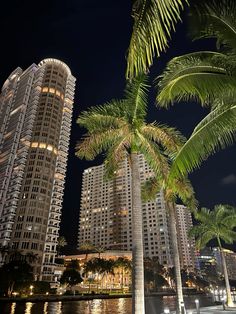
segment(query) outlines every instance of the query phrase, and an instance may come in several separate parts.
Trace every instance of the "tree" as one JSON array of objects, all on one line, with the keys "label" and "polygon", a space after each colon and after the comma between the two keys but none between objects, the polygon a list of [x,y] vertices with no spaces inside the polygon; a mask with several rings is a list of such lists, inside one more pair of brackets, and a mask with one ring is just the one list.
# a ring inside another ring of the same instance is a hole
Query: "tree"
[{"label": "tree", "polygon": [[98,257],[100,258],[101,257],[101,253],[105,252],[105,248],[101,246],[96,246],[95,249],[96,253],[98,253]]},{"label": "tree", "polygon": [[201,210],[195,212],[195,217],[199,222],[199,224],[193,227],[190,231],[190,236],[195,236],[196,240],[196,244],[198,248],[203,248],[207,243],[213,239],[216,239],[221,253],[222,263],[225,282],[226,287],[227,301],[227,306],[233,306],[233,302],[231,294],[229,281],[226,262],[224,252],[222,246],[222,240],[226,243],[233,243],[234,240],[236,240],[236,232],[232,230],[236,227],[236,209],[227,205],[216,205],[213,211],[206,208],[202,208]]},{"label": "tree", "polygon": [[38,259],[38,254],[36,254],[32,252],[29,252],[24,255],[25,256],[25,260],[30,264],[31,264],[35,263]]},{"label": "tree", "polygon": [[78,123],[89,131],[75,149],[77,149],[76,155],[81,158],[92,160],[102,152],[106,152],[106,157],[105,164],[108,176],[114,175],[115,170],[117,170],[120,162],[126,158],[129,158],[132,178],[131,188],[132,192],[132,219],[133,223],[132,238],[132,251],[133,273],[132,281],[133,303],[133,313],[144,314],[144,292],[143,259],[142,214],[141,197],[141,190],[139,168],[139,154],[143,154],[150,167],[158,178],[164,178],[169,169],[168,161],[166,156],[171,155],[173,156],[182,144],[183,139],[175,129],[155,123],[147,124],[145,120],[147,113],[147,79],[143,74],[135,79],[132,83],[127,83],[124,100],[113,100],[103,106],[98,106],[82,113],[78,119]]},{"label": "tree", "polygon": [[12,296],[11,295],[15,286],[15,284],[21,284],[33,280],[33,268],[25,261],[21,261],[15,260],[3,265],[0,269],[0,271],[1,285],[3,289],[8,296]]},{"label": "tree", "polygon": [[[116,265],[114,261],[110,259],[108,260],[101,258],[99,258],[95,257],[86,262],[84,266],[84,274],[87,274],[91,272],[94,274],[100,275],[101,277],[101,282],[103,278],[103,277],[109,274],[115,275],[114,274],[114,269]],[[98,289],[98,284],[97,286],[97,291]],[[99,281],[98,279],[97,282]]]},{"label": "tree", "polygon": [[63,273],[61,277],[60,282],[62,284],[66,284],[71,287],[78,284],[79,282],[80,284],[83,280],[79,272],[75,269],[66,269]]},{"label": "tree", "polygon": [[79,250],[85,253],[86,257],[85,255],[85,261],[87,261],[88,255],[89,253],[94,252],[95,248],[95,247],[91,242],[87,241],[86,241],[80,245]]},{"label": "tree", "polygon": [[221,1],[206,1],[202,4],[198,4],[197,11],[193,11],[191,20],[195,19],[194,28],[193,38],[216,38],[218,51],[205,51],[195,52],[172,59],[168,64],[163,74],[159,77],[157,98],[159,106],[166,107],[176,101],[198,100],[204,106],[210,107],[211,111],[195,128],[190,138],[179,151],[172,167],[172,176],[185,175],[198,167],[210,155],[221,148],[230,145],[234,140],[234,134],[236,130],[236,102],[235,104],[236,83],[236,22],[234,17],[236,13],[236,4],[234,0],[223,0]]},{"label": "tree", "polygon": [[141,73],[147,73],[149,65],[152,65],[154,56],[159,57],[161,52],[165,51],[168,46],[168,42],[171,37],[171,32],[175,30],[175,24],[181,20],[181,13],[184,8],[184,4],[189,2],[186,0],[164,0],[160,1],[156,0],[152,0],[148,1],[144,0],[133,0],[132,16],[134,20],[133,30],[128,51],[128,60],[126,76],[131,79]]},{"label": "tree", "polygon": [[59,236],[57,242],[57,251],[59,255],[61,253],[61,249],[67,245],[67,242],[64,236]]},{"label": "tree", "polygon": [[121,283],[122,293],[124,290],[124,273],[127,272],[131,272],[132,268],[132,262],[127,258],[123,257],[119,257],[115,262],[115,267],[120,268],[121,268],[121,274],[122,276]]},{"label": "tree", "polygon": [[185,309],[183,296],[181,274],[180,259],[179,254],[177,234],[176,226],[175,209],[175,202],[177,198],[181,199],[185,205],[194,210],[196,206],[196,199],[195,201],[194,191],[188,179],[183,177],[178,179],[170,180],[167,176],[167,181],[162,185],[155,177],[148,180],[147,181],[143,188],[143,198],[146,199],[155,197],[162,187],[170,222],[171,241],[172,243],[175,274],[176,289],[177,299],[177,313],[182,313]]}]

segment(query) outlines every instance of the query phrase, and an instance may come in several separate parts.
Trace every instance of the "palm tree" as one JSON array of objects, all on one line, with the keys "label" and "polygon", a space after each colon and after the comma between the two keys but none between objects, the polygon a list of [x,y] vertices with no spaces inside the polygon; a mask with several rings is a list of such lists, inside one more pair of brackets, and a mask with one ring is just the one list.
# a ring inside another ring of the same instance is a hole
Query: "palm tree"
[{"label": "palm tree", "polygon": [[147,79],[143,74],[135,79],[132,83],[128,83],[125,94],[124,100],[113,100],[103,106],[98,106],[82,113],[78,119],[78,123],[89,131],[75,149],[77,149],[76,155],[81,158],[92,160],[102,152],[106,152],[106,157],[105,164],[108,176],[114,175],[115,170],[119,168],[119,163],[126,158],[129,157],[132,180],[131,186],[132,194],[132,219],[133,223],[132,238],[133,239],[132,246],[133,274],[132,282],[133,302],[133,313],[143,314],[145,312],[144,307],[144,293],[143,252],[141,190],[139,168],[139,153],[143,154],[150,167],[158,178],[164,178],[169,170],[167,155],[174,154],[182,144],[183,139],[177,131],[164,125],[160,125],[155,122],[148,124],[145,121],[147,113]]},{"label": "palm tree", "polygon": [[67,242],[64,236],[59,236],[57,240],[57,249],[59,255],[61,250],[61,249],[67,245]]},{"label": "palm tree", "polygon": [[35,263],[38,259],[39,257],[37,256],[39,255],[32,252],[29,252],[25,254],[25,260],[30,264]]},{"label": "palm tree", "polygon": [[115,267],[120,268],[121,268],[121,273],[122,279],[121,277],[121,282],[122,294],[124,290],[124,273],[132,270],[132,264],[130,260],[128,258],[124,257],[119,257],[115,262]]},{"label": "palm tree", "polygon": [[132,16],[134,20],[133,30],[128,51],[128,60],[126,76],[131,79],[141,73],[147,73],[149,65],[152,65],[154,56],[159,57],[161,52],[165,51],[168,46],[168,42],[171,37],[171,32],[175,30],[175,24],[181,20],[181,13],[184,8],[184,4],[188,4],[188,0],[161,0],[163,1],[155,0],[136,0],[133,1]]},{"label": "palm tree", "polygon": [[95,248],[95,247],[91,242],[87,241],[86,241],[80,245],[79,250],[85,253],[85,262],[87,261],[88,255],[89,253],[94,252]]},{"label": "palm tree", "polygon": [[99,259],[101,257],[101,253],[104,253],[105,252],[105,248],[101,246],[96,246],[95,249],[96,253],[98,253],[98,255]]},{"label": "palm tree", "polygon": [[234,141],[234,134],[236,130],[236,104],[235,100],[236,82],[236,22],[235,18],[236,12],[236,4],[234,0],[223,0],[221,1],[210,1],[197,8],[200,15],[193,14],[192,18],[197,16],[197,25],[194,23],[194,30],[197,31],[198,38],[217,38],[217,43],[218,51],[205,51],[195,52],[172,59],[168,64],[165,71],[158,79],[158,85],[159,93],[157,98],[159,105],[165,107],[174,102],[193,100],[199,100],[203,106],[209,105],[212,111],[196,126],[190,138],[179,151],[175,159],[172,169],[173,175],[185,175],[197,167],[211,154],[219,149],[229,145]]},{"label": "palm tree", "polygon": [[189,180],[183,177],[181,178],[172,180],[168,180],[162,187],[159,182],[155,177],[147,180],[143,188],[143,198],[147,200],[147,199],[155,197],[160,190],[162,188],[169,216],[170,226],[171,241],[173,250],[174,266],[175,272],[176,290],[177,300],[177,313],[185,313],[185,308],[183,296],[182,285],[181,273],[179,252],[176,226],[175,209],[175,202],[177,197],[181,199],[186,206],[187,204],[189,208],[195,210],[196,206],[196,201],[194,195],[194,191]]},{"label": "palm tree", "polygon": [[216,239],[221,253],[222,263],[225,281],[227,298],[227,302],[226,302],[228,306],[233,306],[233,302],[231,294],[229,281],[226,262],[224,252],[222,246],[222,240],[226,243],[233,243],[234,240],[236,240],[236,232],[232,230],[236,227],[236,209],[227,205],[216,205],[213,211],[203,207],[200,211],[196,211],[194,215],[199,222],[199,224],[193,227],[190,231],[190,236],[196,236],[196,244],[198,248],[203,248],[207,243],[213,239]]}]

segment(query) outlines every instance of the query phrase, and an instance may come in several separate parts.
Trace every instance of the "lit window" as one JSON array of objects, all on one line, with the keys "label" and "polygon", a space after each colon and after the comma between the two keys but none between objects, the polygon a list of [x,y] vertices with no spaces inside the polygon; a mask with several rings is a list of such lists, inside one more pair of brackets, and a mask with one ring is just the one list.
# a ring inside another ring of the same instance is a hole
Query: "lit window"
[{"label": "lit window", "polygon": [[53,88],[49,88],[49,92],[51,93],[55,93],[55,89]]},{"label": "lit window", "polygon": [[53,146],[52,145],[48,145],[47,148],[47,150],[52,151],[53,150]]},{"label": "lit window", "polygon": [[38,147],[38,142],[33,142],[31,145],[31,147],[36,147],[34,148]]},{"label": "lit window", "polygon": [[48,92],[48,87],[43,87],[42,90],[42,92]]},{"label": "lit window", "polygon": [[46,148],[46,143],[39,143],[39,148]]}]

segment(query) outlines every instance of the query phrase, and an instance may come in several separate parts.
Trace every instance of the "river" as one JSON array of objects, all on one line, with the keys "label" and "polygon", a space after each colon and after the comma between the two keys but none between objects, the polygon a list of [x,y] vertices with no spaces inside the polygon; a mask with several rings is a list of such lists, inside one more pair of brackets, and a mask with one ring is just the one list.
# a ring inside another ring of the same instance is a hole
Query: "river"
[{"label": "river", "polygon": [[[0,314],[131,314],[131,299],[119,298],[121,299],[108,299],[104,300],[96,299],[88,301],[71,301],[53,302],[21,303],[23,302],[15,303],[0,303]],[[171,297],[146,297],[145,300],[146,314],[160,314],[164,312],[164,308],[168,307],[170,310],[174,310],[175,302],[175,297]],[[185,299],[186,309],[193,309],[195,306],[195,299],[198,298],[200,302],[200,306],[205,306],[212,305],[212,299],[204,296],[190,296]]]}]

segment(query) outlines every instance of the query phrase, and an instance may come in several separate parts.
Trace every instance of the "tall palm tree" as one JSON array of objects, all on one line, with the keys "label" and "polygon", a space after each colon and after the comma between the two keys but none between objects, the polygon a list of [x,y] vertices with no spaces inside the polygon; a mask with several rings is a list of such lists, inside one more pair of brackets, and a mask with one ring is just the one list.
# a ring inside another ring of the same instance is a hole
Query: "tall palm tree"
[{"label": "tall palm tree", "polygon": [[164,185],[161,185],[159,181],[155,177],[146,181],[146,183],[143,188],[143,198],[147,200],[147,199],[156,197],[157,193],[162,189],[164,196],[169,217],[170,224],[171,244],[172,242],[173,255],[175,274],[176,287],[177,305],[177,313],[184,313],[186,312],[184,303],[182,287],[181,271],[178,244],[178,236],[176,228],[175,207],[175,203],[177,198],[181,199],[183,203],[189,207],[189,209],[195,210],[197,204],[194,195],[194,191],[190,182],[187,178],[181,178],[172,180],[168,180]]},{"label": "tall palm tree", "polygon": [[228,306],[233,306],[233,302],[231,294],[226,262],[224,252],[222,246],[222,240],[226,243],[232,244],[236,239],[236,232],[232,230],[236,227],[236,209],[227,205],[216,205],[213,211],[206,208],[202,208],[201,210],[195,212],[195,217],[199,222],[199,224],[193,227],[190,231],[190,236],[196,236],[196,244],[198,248],[203,248],[207,243],[213,239],[216,239],[221,253],[222,263],[225,281],[227,298],[226,302]]},{"label": "tall palm tree", "polygon": [[168,46],[168,42],[171,37],[171,32],[175,30],[175,24],[179,21],[181,21],[181,13],[184,8],[184,5],[188,3],[188,0],[161,0],[163,1],[155,0],[133,0],[132,15],[134,21],[133,30],[128,51],[127,61],[128,61],[126,74],[127,78],[132,78],[141,73],[147,73],[149,65],[152,65],[154,57],[159,57],[161,52],[165,51]]},{"label": "tall palm tree", "polygon": [[205,51],[195,52],[174,58],[168,64],[165,71],[158,79],[158,87],[159,91],[157,97],[159,105],[165,107],[176,102],[194,100],[198,100],[204,106],[210,107],[211,111],[195,128],[191,136],[176,156],[172,169],[174,175],[184,175],[200,165],[208,156],[219,149],[229,145],[234,141],[236,126],[236,103],[235,99],[236,93],[236,22],[235,18],[236,12],[236,2],[233,0],[228,0],[214,1],[210,0],[203,3],[193,14],[192,18],[196,17],[194,26],[195,38],[216,38],[217,42],[218,51]]},{"label": "tall palm tree", "polygon": [[144,307],[144,287],[143,264],[143,252],[141,192],[139,165],[139,154],[142,153],[157,178],[164,178],[169,170],[168,160],[166,156],[174,154],[182,144],[183,138],[175,129],[155,123],[146,124],[147,106],[148,101],[147,96],[147,79],[143,74],[135,79],[132,83],[128,83],[125,93],[125,98],[121,100],[113,100],[102,106],[98,106],[82,113],[78,119],[80,125],[88,130],[88,132],[77,146],[77,156],[91,160],[103,152],[106,152],[105,166],[106,164],[107,175],[114,175],[114,171],[118,168],[121,161],[128,157],[130,162],[131,175],[132,179],[131,187],[132,193],[132,240],[133,278],[132,283],[133,301],[132,312],[138,314],[142,314],[145,312]]}]

